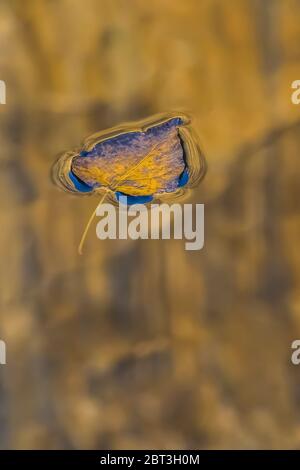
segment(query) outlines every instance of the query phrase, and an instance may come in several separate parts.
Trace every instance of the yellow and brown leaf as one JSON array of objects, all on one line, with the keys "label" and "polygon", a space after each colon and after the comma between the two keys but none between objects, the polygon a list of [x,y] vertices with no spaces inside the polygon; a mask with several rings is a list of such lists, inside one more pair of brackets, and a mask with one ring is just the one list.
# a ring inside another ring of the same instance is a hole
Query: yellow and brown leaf
[{"label": "yellow and brown leaf", "polygon": [[186,150],[180,130],[188,122],[185,117],[173,116],[165,119],[152,120],[151,125],[142,127],[138,129],[129,127],[122,132],[107,131],[100,139],[96,139],[93,145],[86,146],[78,153],[73,155],[68,165],[64,167],[68,175],[63,175],[65,189],[69,189],[74,192],[87,193],[103,188],[111,191],[117,200],[123,194],[128,195],[129,203],[148,202],[158,195],[164,193],[173,193],[188,183],[190,174]]}]

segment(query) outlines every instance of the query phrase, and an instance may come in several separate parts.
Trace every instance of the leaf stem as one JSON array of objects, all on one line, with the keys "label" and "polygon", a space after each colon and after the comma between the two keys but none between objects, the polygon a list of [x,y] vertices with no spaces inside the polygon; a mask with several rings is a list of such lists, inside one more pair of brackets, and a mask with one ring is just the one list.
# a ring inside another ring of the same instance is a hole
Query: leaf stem
[{"label": "leaf stem", "polygon": [[88,221],[82,236],[79,244],[78,251],[79,255],[82,255],[82,251],[83,245],[87,235],[88,231],[93,220],[96,214],[98,208],[104,201],[107,196],[108,192],[107,188],[106,190],[97,206],[90,217]]}]

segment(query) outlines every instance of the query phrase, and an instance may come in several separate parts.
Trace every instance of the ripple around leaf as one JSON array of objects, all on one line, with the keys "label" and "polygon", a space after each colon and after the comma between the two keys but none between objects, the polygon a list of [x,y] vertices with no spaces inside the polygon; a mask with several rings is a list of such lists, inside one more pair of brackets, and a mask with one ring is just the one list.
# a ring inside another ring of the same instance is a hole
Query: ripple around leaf
[{"label": "ripple around leaf", "polygon": [[138,201],[176,199],[183,196],[187,189],[196,186],[205,174],[205,160],[200,150],[197,137],[190,125],[190,120],[186,115],[170,113],[166,115],[157,115],[142,121],[134,123],[129,123],[95,134],[84,141],[82,148],[62,154],[53,167],[53,179],[56,185],[69,192],[82,195],[106,193],[111,202],[117,203],[119,193],[131,196],[132,203],[138,203]]}]

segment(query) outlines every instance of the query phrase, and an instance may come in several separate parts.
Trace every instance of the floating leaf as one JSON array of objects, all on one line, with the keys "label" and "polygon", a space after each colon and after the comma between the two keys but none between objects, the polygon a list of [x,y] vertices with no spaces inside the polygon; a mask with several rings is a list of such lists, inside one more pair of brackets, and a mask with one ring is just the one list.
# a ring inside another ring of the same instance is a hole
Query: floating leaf
[{"label": "floating leaf", "polygon": [[64,153],[54,165],[53,174],[55,182],[65,190],[77,194],[104,194],[103,199],[107,196],[113,201],[117,202],[122,195],[126,195],[128,204],[144,203],[182,195],[185,187],[191,187],[197,183],[203,175],[205,170],[205,162],[198,145],[194,134],[190,126],[190,120],[184,115],[171,114],[155,116],[146,120],[135,123],[123,125],[94,135],[85,140],[82,148],[77,151]]}]

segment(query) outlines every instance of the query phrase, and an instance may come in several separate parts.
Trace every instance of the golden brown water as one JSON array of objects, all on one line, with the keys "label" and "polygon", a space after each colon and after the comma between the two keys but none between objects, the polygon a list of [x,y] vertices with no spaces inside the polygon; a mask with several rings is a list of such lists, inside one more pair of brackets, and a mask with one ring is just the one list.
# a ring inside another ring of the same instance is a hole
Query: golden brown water
[{"label": "golden brown water", "polygon": [[[0,367],[0,448],[298,448],[300,444],[299,397],[300,369],[290,362],[291,342],[300,337],[299,189],[300,107],[291,103],[291,82],[300,78],[299,38],[299,3],[295,0],[192,0],[184,2],[177,0],[94,0],[26,1],[17,0],[0,2],[0,78],[7,84],[7,104],[0,105],[1,161],[1,291],[0,336],[7,344],[7,365]],[[186,252],[182,240],[115,240],[101,241],[89,235],[83,257],[76,254],[84,225],[95,206],[95,198],[80,198],[58,191],[50,179],[50,169],[58,153],[76,147],[86,136],[105,128],[175,109],[189,110],[210,168],[202,184],[189,194],[189,202],[205,204],[205,248],[198,252]]]}]

